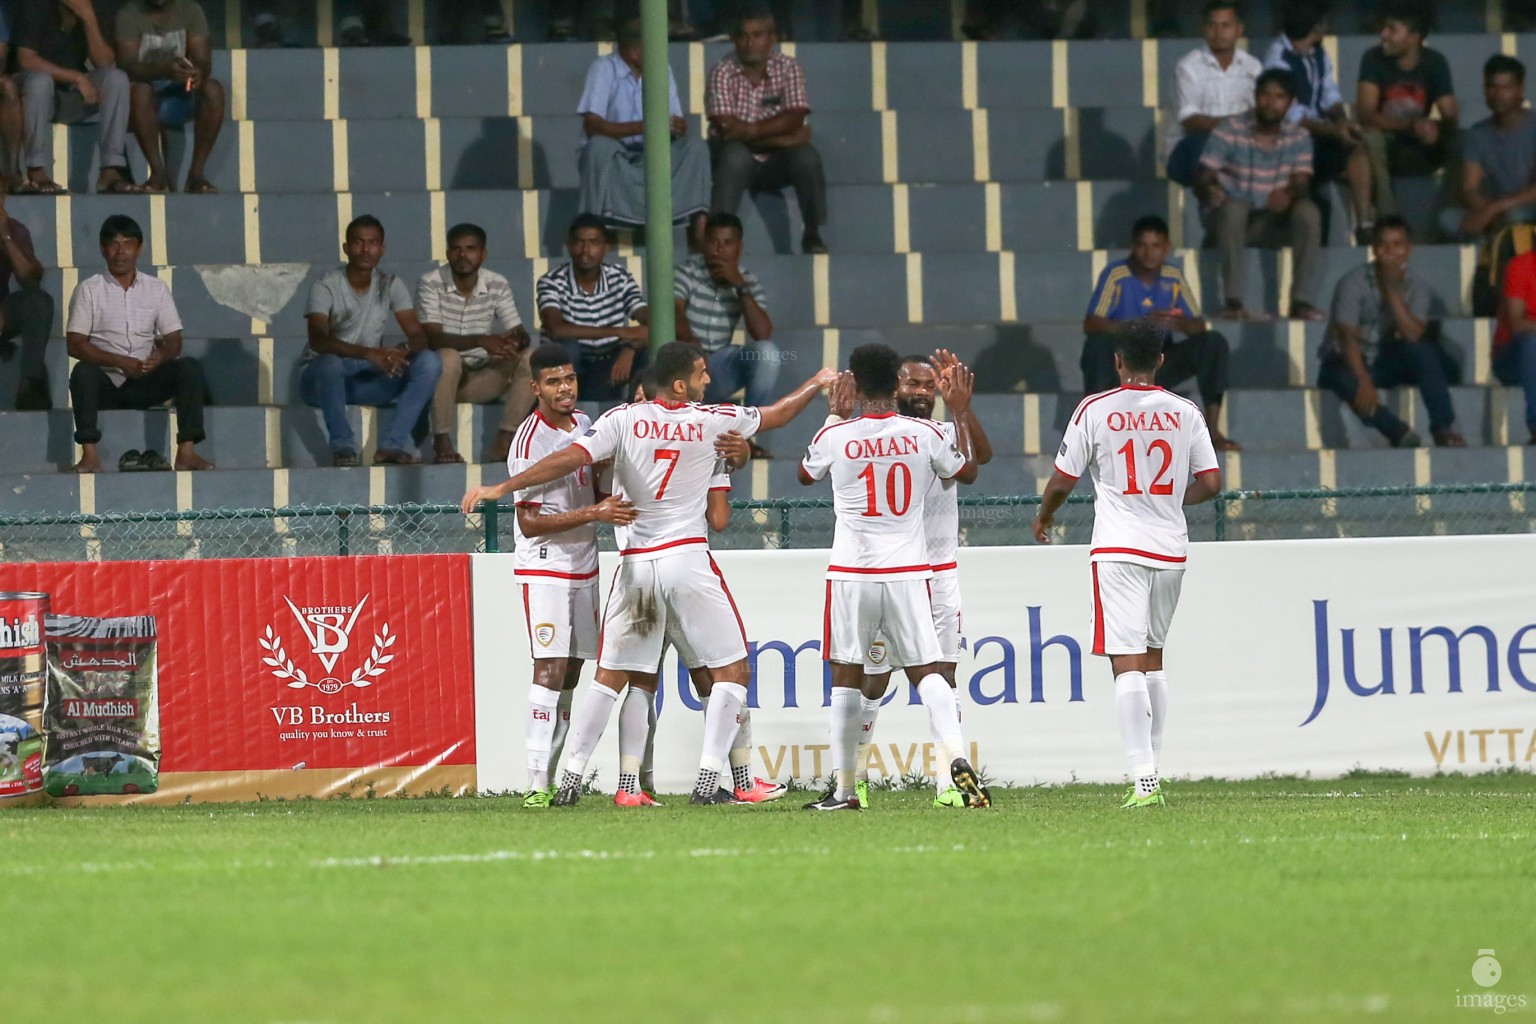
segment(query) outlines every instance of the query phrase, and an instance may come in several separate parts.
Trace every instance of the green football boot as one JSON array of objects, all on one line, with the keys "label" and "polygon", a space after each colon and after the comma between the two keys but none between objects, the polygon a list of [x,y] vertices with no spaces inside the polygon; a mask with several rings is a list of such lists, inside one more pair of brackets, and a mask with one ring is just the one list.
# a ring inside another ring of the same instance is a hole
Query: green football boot
[{"label": "green football boot", "polygon": [[524,809],[537,808],[549,808],[552,798],[551,790],[532,790],[526,796],[523,802]]},{"label": "green football boot", "polygon": [[855,788],[857,800],[861,809],[867,809],[869,806],[869,791],[867,779],[856,780]]},{"label": "green football boot", "polygon": [[958,808],[963,809],[967,806],[965,797],[958,787],[952,785],[936,796],[933,803],[934,808]]},{"label": "green football boot", "polygon": [[1166,802],[1160,786],[1149,794],[1140,797],[1136,795],[1135,787],[1131,786],[1128,791],[1121,809],[1150,807],[1156,805],[1165,805]]}]

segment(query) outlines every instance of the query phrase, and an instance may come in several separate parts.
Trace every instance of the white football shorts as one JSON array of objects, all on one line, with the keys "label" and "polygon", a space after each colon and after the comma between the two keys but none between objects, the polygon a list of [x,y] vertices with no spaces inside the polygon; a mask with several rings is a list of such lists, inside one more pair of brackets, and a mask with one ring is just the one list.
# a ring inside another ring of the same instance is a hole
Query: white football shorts
[{"label": "white football shorts", "polygon": [[533,659],[572,658],[590,660],[597,657],[599,642],[598,589],[594,580],[591,584],[579,587],[538,583],[526,583],[522,585],[525,615]]},{"label": "white football shorts", "polygon": [[745,629],[720,571],[706,548],[692,548],[651,560],[625,560],[615,575],[604,616],[598,660],[601,667],[617,671],[656,672],[668,635],[691,664],[717,669],[743,659],[747,656]]},{"label": "white football shorts", "polygon": [[883,643],[886,662],[898,666],[920,666],[943,660],[929,592],[930,581],[925,579],[898,579],[882,581],[827,580],[824,620],[823,655],[826,660],[842,663],[864,665],[877,641]]},{"label": "white football shorts", "polygon": [[[957,663],[963,643],[960,590],[958,572],[935,573],[930,582],[932,617],[938,637],[941,654],[939,662]],[[864,666],[867,674],[877,674],[906,667],[892,659],[889,646],[882,635],[866,651]]]},{"label": "white football shorts", "polygon": [[1130,655],[1163,648],[1179,597],[1184,572],[1182,568],[1155,568],[1127,562],[1102,561],[1091,564],[1093,582],[1092,619],[1093,654],[1098,655]]}]

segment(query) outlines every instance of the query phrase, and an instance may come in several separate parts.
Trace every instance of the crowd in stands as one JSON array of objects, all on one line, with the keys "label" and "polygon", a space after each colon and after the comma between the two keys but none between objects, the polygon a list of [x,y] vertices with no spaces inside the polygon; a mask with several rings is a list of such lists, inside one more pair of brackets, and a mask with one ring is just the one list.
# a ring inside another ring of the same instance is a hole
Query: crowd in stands
[{"label": "crowd in stands", "polygon": [[[1510,55],[1492,55],[1483,69],[1487,118],[1464,130],[1448,63],[1426,43],[1428,25],[1416,6],[1388,7],[1377,44],[1362,56],[1350,108],[1325,46],[1327,5],[1313,0],[1291,0],[1262,62],[1242,49],[1247,30],[1232,0],[1204,4],[1204,44],[1177,62],[1166,159],[1168,178],[1189,187],[1221,263],[1216,320],[1294,318],[1327,322],[1317,380],[1396,447],[1422,441],[1379,397],[1382,389],[1414,385],[1424,397],[1435,445],[1462,446],[1449,389],[1458,372],[1430,315],[1430,286],[1411,268],[1412,232],[1395,207],[1393,179],[1444,174],[1456,199],[1437,218],[1446,237],[1469,243],[1536,217],[1536,119],[1524,104],[1524,66]],[[335,465],[358,465],[361,451],[347,406],[393,406],[373,456],[375,464],[415,464],[413,433],[426,418],[438,463],[464,462],[453,441],[460,403],[504,403],[497,431],[480,458],[501,462],[532,405],[528,361],[531,338],[508,279],[482,266],[493,243],[482,226],[464,222],[447,231],[444,262],[411,286],[384,268],[386,225],[365,213],[345,228],[345,264],[313,282],[299,394],[322,415]],[[748,7],[732,23],[733,50],[709,70],[705,100],[708,140],[694,138],[670,80],[673,207],[692,250],[674,271],[677,336],[709,355],[710,401],[772,402],[779,372],[768,293],[743,261],[743,226],[735,213],[747,191],[794,189],[802,215],[804,253],[825,253],[826,184],[809,125],[811,101],[799,62],[779,49],[778,24],[768,7]],[[207,20],[194,0],[130,0],[118,13],[111,42],[87,0],[12,0],[8,35],[20,74],[0,85],[6,190],[14,194],[61,192],[51,175],[51,123],[98,115],[102,193],[174,190],[162,149],[165,125],[193,123],[195,144],[185,191],[214,192],[202,170],[224,115],[224,90],[212,77]],[[626,401],[647,363],[650,311],[635,277],[609,258],[613,229],[642,227],[645,217],[641,42],[638,21],[619,25],[616,50],[593,61],[575,109],[586,135],[580,158],[582,210],[568,227],[566,260],[539,278],[534,297],[540,336],[570,350],[584,401]],[[100,229],[105,272],[81,282],[71,300],[66,330],[80,472],[99,471],[100,410],[174,403],[178,416],[176,469],[213,468],[199,455],[206,388],[196,361],[181,354],[181,323],[168,288],[136,269],[144,234],[130,217],[113,216]],[[1170,226],[1155,215],[1130,225],[1127,256],[1106,265],[1088,301],[1081,366],[1088,393],[1115,386],[1114,335],[1130,321],[1154,320],[1168,335],[1158,383],[1173,388],[1194,380],[1218,449],[1240,449],[1218,426],[1229,377],[1230,345],[1208,322],[1182,269],[1170,262]],[[0,202],[0,288],[4,293],[3,339],[22,338],[18,410],[52,407],[42,358],[55,315],[30,238]],[[1491,366],[1500,382],[1525,388],[1533,444],[1536,432],[1536,261],[1536,250],[1510,263]],[[1347,185],[1356,237],[1372,256],[1338,282],[1331,298],[1317,294],[1325,184]],[[1279,311],[1245,309],[1246,249],[1286,244],[1293,250],[1292,288]],[[124,470],[170,468],[158,453],[128,452],[118,464]],[[129,131],[146,155],[149,177],[136,184],[126,156]],[[1053,16],[1072,17],[1081,4],[1046,3]],[[404,345],[385,343],[391,325],[405,333]]]}]

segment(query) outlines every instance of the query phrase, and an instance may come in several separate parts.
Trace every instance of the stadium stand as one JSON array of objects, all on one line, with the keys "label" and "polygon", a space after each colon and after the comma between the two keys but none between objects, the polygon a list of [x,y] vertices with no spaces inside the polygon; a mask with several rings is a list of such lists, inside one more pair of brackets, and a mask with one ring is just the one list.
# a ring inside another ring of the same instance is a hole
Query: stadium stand
[{"label": "stadium stand", "polygon": [[[363,469],[328,469],[320,414],[297,401],[308,282],[340,261],[341,228],[354,214],[374,213],[388,228],[385,266],[411,282],[437,260],[448,224],[476,221],[490,232],[490,267],[509,276],[525,320],[535,320],[533,281],[563,256],[562,237],[575,208],[579,119],[572,113],[588,63],[610,44],[525,42],[507,46],[251,49],[251,4],[207,2],[214,35],[236,46],[215,52],[215,75],[229,84],[230,120],[208,167],[219,196],[98,196],[85,193],[95,176],[90,128],[56,126],[61,179],[75,195],[11,198],[6,205],[31,231],[60,315],[78,281],[100,269],[95,234],[106,215],[126,212],[146,227],[144,268],[170,283],[187,328],[186,353],[202,358],[212,394],[206,450],[217,473],[101,475],[86,482],[57,472],[73,460],[63,340],[48,346],[53,412],[10,412],[17,363],[0,361],[0,478],[8,511],[128,511],[336,502],[451,501],[470,485],[504,478],[502,466],[366,467],[377,435],[377,410],[353,408],[365,444]],[[1129,222],[1148,212],[1168,218],[1179,260],[1197,286],[1215,279],[1214,253],[1200,252],[1198,218],[1187,193],[1163,180],[1157,145],[1170,69],[1191,38],[1062,42],[902,42],[785,44],[804,63],[829,184],[828,256],[794,254],[800,228],[792,196],[757,196],[743,207],[749,263],[770,293],[788,384],[877,336],[908,352],[948,346],[973,365],[998,367],[975,402],[999,452],[978,493],[1033,493],[1050,471],[1050,452],[1080,393],[1081,318],[1098,271],[1119,253]],[[1291,321],[1223,326],[1234,348],[1226,428],[1247,450],[1225,457],[1228,485],[1273,488],[1527,479],[1522,396],[1495,384],[1489,366],[1492,323],[1469,316],[1474,249],[1425,243],[1413,263],[1436,289],[1435,313],[1464,363],[1463,383],[1453,391],[1467,450],[1391,451],[1332,397],[1314,390],[1320,325]],[[1481,117],[1476,85],[1487,54],[1536,55],[1536,36],[1486,34],[1484,22],[1455,18],[1471,35],[1437,34],[1432,43],[1449,57],[1468,121]],[[685,108],[701,130],[705,73],[729,44],[674,44],[669,53]],[[105,413],[107,437],[164,451],[172,432],[168,410]],[[1325,297],[1341,275],[1362,261],[1337,198],[1322,260]],[[1289,273],[1289,252],[1252,252],[1250,308],[1273,308]],[[456,446],[477,455],[496,428],[500,407],[460,405]],[[741,497],[795,495],[792,458],[754,467]],[[1329,39],[1348,93],[1366,35]],[[431,38],[430,5],[399,3],[399,21],[417,41]],[[815,427],[810,416],[770,442],[784,456],[797,451]],[[1411,426],[1428,422],[1414,393],[1388,395]],[[515,4],[518,39],[540,38],[533,5]],[[642,277],[642,251],[623,239],[616,254]],[[329,43],[335,27],[319,24],[292,41]],[[172,146],[183,172],[188,148],[176,139]]]}]

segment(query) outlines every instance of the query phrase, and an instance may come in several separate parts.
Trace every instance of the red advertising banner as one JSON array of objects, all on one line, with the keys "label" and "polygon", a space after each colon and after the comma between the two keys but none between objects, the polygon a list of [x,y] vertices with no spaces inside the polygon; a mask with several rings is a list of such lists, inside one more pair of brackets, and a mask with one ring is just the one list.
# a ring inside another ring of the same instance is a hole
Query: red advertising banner
[{"label": "red advertising banner", "polygon": [[[54,614],[97,616],[153,615],[158,625],[162,773],[314,773],[328,780],[360,778],[356,769],[381,769],[385,779],[421,781],[441,766],[469,766],[448,776],[472,784],[475,749],[470,561],[467,555],[17,564],[0,565],[0,591],[48,592]],[[246,795],[219,781],[223,797]],[[287,783],[277,792],[304,792],[303,784]]]}]

